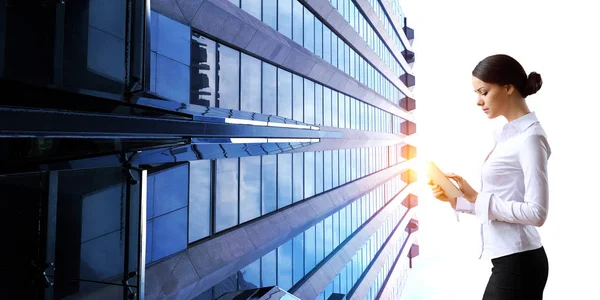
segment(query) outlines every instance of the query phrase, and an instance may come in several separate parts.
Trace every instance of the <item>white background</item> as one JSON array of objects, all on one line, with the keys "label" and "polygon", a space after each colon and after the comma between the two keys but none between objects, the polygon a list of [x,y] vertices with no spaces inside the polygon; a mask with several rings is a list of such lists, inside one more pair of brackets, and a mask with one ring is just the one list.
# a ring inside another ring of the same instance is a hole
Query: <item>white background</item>
[{"label": "white background", "polygon": [[[420,158],[432,159],[445,171],[461,174],[475,187],[479,187],[479,167],[493,145],[491,130],[506,121],[500,119],[489,121],[476,104],[476,97],[471,84],[471,71],[479,61],[489,55],[500,53],[511,55],[521,63],[527,72],[536,71],[542,75],[543,88],[536,94],[527,98],[530,108],[535,111],[547,133],[552,150],[549,166],[551,200],[548,219],[539,231],[550,262],[550,272],[544,299],[599,299],[600,259],[600,226],[596,220],[600,210],[599,146],[597,140],[600,135],[599,98],[600,62],[600,10],[596,1],[573,0],[569,1],[506,0],[500,1],[455,0],[400,0],[401,5],[415,34],[414,49],[416,56],[414,68],[417,84],[415,88],[418,154]],[[420,221],[419,238],[421,254],[415,261],[402,296],[403,300],[459,300],[481,299],[490,274],[491,261],[478,259],[480,248],[479,226],[474,217],[465,215],[457,222],[449,206],[432,198],[428,189],[423,187],[420,194],[418,217]]]}]

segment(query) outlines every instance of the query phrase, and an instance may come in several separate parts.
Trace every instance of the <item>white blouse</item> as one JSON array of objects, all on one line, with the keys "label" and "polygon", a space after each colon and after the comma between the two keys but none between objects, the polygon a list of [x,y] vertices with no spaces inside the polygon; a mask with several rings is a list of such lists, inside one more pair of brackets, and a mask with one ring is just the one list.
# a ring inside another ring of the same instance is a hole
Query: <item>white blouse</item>
[{"label": "white blouse", "polygon": [[456,211],[468,213],[476,215],[481,222],[481,229],[482,249],[480,258],[487,258],[491,259],[515,253],[536,249],[542,246],[540,236],[535,228],[543,225],[547,217],[549,202],[549,190],[548,185],[547,162],[551,152],[546,135],[534,112],[526,115],[506,124],[502,129],[500,133],[495,135],[496,145],[483,164],[481,176],[482,188],[474,204],[461,197],[457,200]]}]

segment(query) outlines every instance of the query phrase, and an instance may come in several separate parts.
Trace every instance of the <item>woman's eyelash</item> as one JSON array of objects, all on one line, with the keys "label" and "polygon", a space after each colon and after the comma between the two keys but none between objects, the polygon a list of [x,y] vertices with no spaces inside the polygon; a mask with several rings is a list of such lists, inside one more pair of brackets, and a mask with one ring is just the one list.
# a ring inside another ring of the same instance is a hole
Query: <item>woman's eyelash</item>
[{"label": "woman's eyelash", "polygon": [[485,96],[489,93],[487,92],[482,93],[483,96]]}]

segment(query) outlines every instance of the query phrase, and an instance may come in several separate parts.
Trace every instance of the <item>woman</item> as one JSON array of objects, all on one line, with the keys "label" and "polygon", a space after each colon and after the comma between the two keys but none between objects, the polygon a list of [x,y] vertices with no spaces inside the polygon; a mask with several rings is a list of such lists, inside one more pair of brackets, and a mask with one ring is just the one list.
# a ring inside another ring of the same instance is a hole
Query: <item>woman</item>
[{"label": "woman", "polygon": [[496,143],[483,164],[481,177],[482,185],[480,193],[476,192],[467,181],[455,174],[445,174],[457,183],[465,198],[448,198],[440,187],[430,182],[433,194],[439,200],[449,202],[456,211],[474,214],[479,218],[482,224],[482,257],[491,259],[493,264],[492,273],[483,296],[483,300],[502,299],[524,299],[531,300],[542,299],[548,275],[548,261],[538,233],[536,229],[544,224],[548,210],[549,199],[547,169],[547,161],[551,152],[545,133],[534,112],[530,111],[525,101],[526,97],[537,92],[542,86],[541,76],[534,72],[527,75],[522,66],[512,57],[505,55],[494,55],[481,60],[472,73],[472,82],[474,90],[478,95],[477,104],[490,119],[502,116],[509,121],[495,137]]}]

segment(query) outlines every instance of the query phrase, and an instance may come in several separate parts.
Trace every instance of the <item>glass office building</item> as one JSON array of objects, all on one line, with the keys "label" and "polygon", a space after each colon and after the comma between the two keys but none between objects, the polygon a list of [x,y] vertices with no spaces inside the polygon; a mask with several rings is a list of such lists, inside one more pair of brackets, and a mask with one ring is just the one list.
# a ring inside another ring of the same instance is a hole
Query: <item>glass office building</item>
[{"label": "glass office building", "polygon": [[6,229],[4,256],[12,258],[0,262],[0,274],[9,280],[2,282],[1,297],[32,299],[215,299],[273,285],[300,299],[398,299],[417,249],[417,197],[411,187],[416,175],[409,168],[417,149],[404,140],[417,131],[411,110],[415,110],[412,42],[414,34],[396,0],[122,0],[42,1],[8,1],[0,6],[0,83],[6,96],[0,99],[0,174],[2,225]]}]

